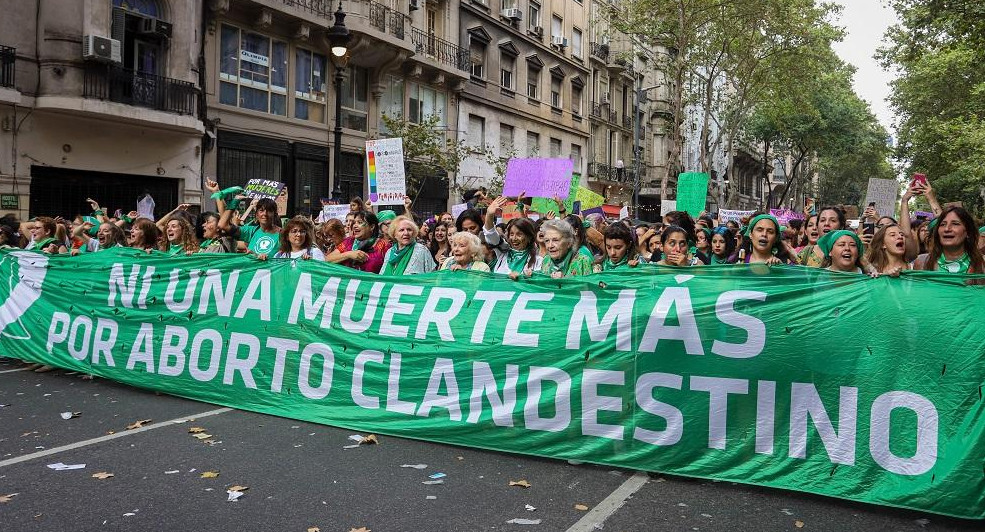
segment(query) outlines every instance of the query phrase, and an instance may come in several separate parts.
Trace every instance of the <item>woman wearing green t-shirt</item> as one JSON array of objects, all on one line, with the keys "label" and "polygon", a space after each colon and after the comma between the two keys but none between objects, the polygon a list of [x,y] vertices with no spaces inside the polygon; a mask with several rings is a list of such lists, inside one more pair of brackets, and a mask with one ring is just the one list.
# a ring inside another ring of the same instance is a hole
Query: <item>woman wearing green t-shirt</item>
[{"label": "woman wearing green t-shirt", "polygon": [[[281,230],[279,223],[277,204],[273,199],[267,198],[257,199],[251,206],[255,213],[255,222],[246,224],[239,228],[239,240],[246,244],[248,252],[257,255],[260,259],[265,259],[270,255],[276,253],[279,247]],[[219,225],[219,230],[232,233],[235,223],[224,213]]]},{"label": "woman wearing green t-shirt", "polygon": [[197,252],[199,248],[198,242],[191,226],[185,219],[176,217],[168,221],[165,227],[165,239],[161,244],[160,250],[165,252],[172,256],[179,256]]}]

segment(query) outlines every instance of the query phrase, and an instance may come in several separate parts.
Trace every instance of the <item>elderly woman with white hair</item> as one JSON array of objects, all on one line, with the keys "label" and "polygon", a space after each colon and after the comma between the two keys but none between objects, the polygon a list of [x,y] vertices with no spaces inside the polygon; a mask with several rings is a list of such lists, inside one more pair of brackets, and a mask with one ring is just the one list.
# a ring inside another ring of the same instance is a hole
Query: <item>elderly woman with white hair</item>
[{"label": "elderly woman with white hair", "polygon": [[385,255],[383,267],[380,273],[384,275],[409,275],[427,273],[435,271],[435,262],[428,248],[416,240],[420,229],[411,217],[403,215],[395,218],[389,225],[389,239],[394,243]]},{"label": "elderly woman with white hair", "polygon": [[480,241],[478,236],[470,232],[464,231],[452,234],[448,237],[451,247],[451,256],[446,259],[441,266],[440,270],[449,270],[453,271],[462,270],[484,271],[489,272],[490,268],[484,261],[485,251]]},{"label": "elderly woman with white hair", "polygon": [[543,260],[541,272],[555,278],[588,275],[593,273],[592,262],[584,255],[578,252],[574,247],[576,233],[569,223],[563,220],[547,220],[542,227],[547,255]]}]

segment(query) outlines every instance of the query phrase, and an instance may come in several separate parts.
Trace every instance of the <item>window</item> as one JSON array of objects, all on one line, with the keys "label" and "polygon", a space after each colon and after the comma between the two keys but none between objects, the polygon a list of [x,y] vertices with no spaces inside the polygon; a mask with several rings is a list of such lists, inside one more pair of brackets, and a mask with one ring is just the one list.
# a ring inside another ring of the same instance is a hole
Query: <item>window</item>
[{"label": "window", "polygon": [[562,143],[560,139],[550,138],[550,157],[555,158],[560,157],[561,153],[561,149]]},{"label": "window", "polygon": [[528,157],[535,157],[539,154],[540,148],[540,137],[538,133],[527,131],[527,140],[526,144]]},{"label": "window", "polygon": [[472,67],[471,76],[474,78],[485,80],[485,65],[486,45],[470,37],[469,48],[470,56],[472,63]]},{"label": "window", "polygon": [[582,107],[583,91],[582,87],[577,86],[572,83],[571,96],[571,110],[573,114],[577,115],[581,115],[582,111]]},{"label": "window", "polygon": [[512,56],[506,53],[501,53],[501,87],[512,90],[515,90],[514,81],[515,57]]},{"label": "window", "polygon": [[581,173],[581,145],[572,144],[571,147],[570,159],[573,161],[573,173]]},{"label": "window", "polygon": [[478,150],[485,148],[485,119],[479,116],[470,114],[468,118],[468,124],[467,137],[469,146],[473,147]]},{"label": "window", "polygon": [[220,103],[278,115],[287,116],[287,98],[288,48],[287,43],[273,40],[263,35],[239,29],[233,26],[223,25],[220,38],[220,52],[222,56],[220,63]]},{"label": "window", "polygon": [[295,112],[295,118],[324,123],[325,118],[327,62],[325,56],[298,47],[296,51]]},{"label": "window", "polygon": [[506,158],[510,153],[514,151],[514,141],[515,143],[514,135],[515,131],[513,127],[509,125],[502,124],[500,125],[499,146],[499,154],[501,158]]},{"label": "window", "polygon": [[436,114],[439,118],[437,126],[442,127],[446,125],[446,94],[433,88],[415,83],[410,83],[408,87],[409,109],[408,120],[413,123],[419,123],[431,116]]},{"label": "window", "polygon": [[556,109],[560,109],[562,105],[561,94],[561,78],[552,75],[551,84],[551,106]]},{"label": "window", "polygon": [[541,72],[541,69],[533,65],[528,66],[527,83],[527,96],[535,99],[539,99],[540,95],[539,81]]},{"label": "window", "polygon": [[561,18],[557,15],[552,15],[551,34],[552,37],[563,37],[563,22]]},{"label": "window", "polygon": [[[385,115],[391,118],[402,118],[404,115],[404,83],[403,79],[389,75],[385,75],[382,79],[384,90],[380,102],[380,116]],[[389,132],[381,119],[379,125],[381,133],[385,134]]]},{"label": "window", "polygon": [[532,28],[534,27],[541,26],[541,22],[540,18],[541,8],[540,3],[532,1],[528,5],[528,26]]},{"label": "window", "polygon": [[582,30],[575,28],[577,29],[573,29],[572,38],[572,56],[579,59],[583,58],[582,53]]},{"label": "window", "polygon": [[365,132],[367,128],[368,94],[368,71],[360,66],[350,66],[343,80],[341,97],[342,112],[341,121],[342,127]]}]

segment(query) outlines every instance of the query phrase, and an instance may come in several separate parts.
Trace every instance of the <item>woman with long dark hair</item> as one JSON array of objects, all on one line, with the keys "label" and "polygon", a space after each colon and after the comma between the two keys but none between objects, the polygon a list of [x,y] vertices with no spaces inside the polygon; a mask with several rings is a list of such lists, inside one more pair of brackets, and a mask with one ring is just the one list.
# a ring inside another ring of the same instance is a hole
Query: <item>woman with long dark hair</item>
[{"label": "woman with long dark hair", "polygon": [[734,264],[737,259],[735,252],[737,246],[734,231],[726,226],[718,226],[712,233],[710,249],[709,250],[709,265],[730,264]]},{"label": "woman with long dark hair", "polygon": [[[847,229],[847,221],[845,213],[840,208],[832,206],[825,206],[818,211],[817,220],[817,231],[818,239],[831,231]],[[814,244],[808,244],[798,254],[797,261],[802,265],[812,267],[820,267],[825,258],[823,251]]]},{"label": "woman with long dark hair", "polygon": [[985,260],[977,245],[978,232],[972,216],[963,207],[951,206],[944,210],[931,226],[930,248],[927,253],[919,256],[914,262],[914,269],[949,273],[964,274],[970,273],[977,274],[985,273]]},{"label": "woman with long dark hair", "polygon": [[338,264],[368,272],[379,273],[384,263],[384,257],[390,246],[389,242],[380,236],[378,219],[375,214],[369,211],[362,211],[354,213],[353,228],[353,235],[347,238],[327,255],[326,261]]},{"label": "woman with long dark hair", "polygon": [[154,222],[146,218],[138,218],[131,226],[128,237],[128,246],[134,248],[149,251],[154,249],[158,249],[161,238],[161,234],[160,230]]},{"label": "woman with long dark hair", "polygon": [[505,197],[499,197],[492,201],[487,210],[483,230],[483,236],[486,243],[493,247],[495,257],[492,267],[494,273],[505,274],[513,276],[526,272],[527,277],[532,272],[540,268],[543,259],[537,254],[536,229],[532,221],[526,218],[514,218],[507,223],[504,231],[505,237],[501,235],[495,226],[496,214],[508,201]]}]

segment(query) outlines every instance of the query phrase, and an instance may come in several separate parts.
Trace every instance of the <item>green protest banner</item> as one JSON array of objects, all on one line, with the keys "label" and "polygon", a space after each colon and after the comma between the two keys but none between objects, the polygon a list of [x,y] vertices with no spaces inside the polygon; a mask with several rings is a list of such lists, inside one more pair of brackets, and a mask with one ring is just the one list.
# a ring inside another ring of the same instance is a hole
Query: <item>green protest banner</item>
[{"label": "green protest banner", "polygon": [[681,269],[655,267],[560,280],[541,277],[521,281],[475,272],[442,272],[420,276],[382,277],[315,261],[259,260],[240,255],[201,254],[175,260],[160,253],[116,248],[75,257],[0,251],[0,328],[2,354],[94,374],[128,384],[217,404],[358,430],[482,448],[774,487],[968,518],[985,518],[985,404],[983,400],[985,328],[972,326],[985,314],[984,289],[952,276],[921,272],[876,279],[800,267],[730,266]]},{"label": "green protest banner", "polygon": [[679,174],[677,185],[677,197],[676,195],[677,209],[688,212],[691,216],[696,217],[705,210],[708,184],[710,178],[708,173],[690,172]]}]

